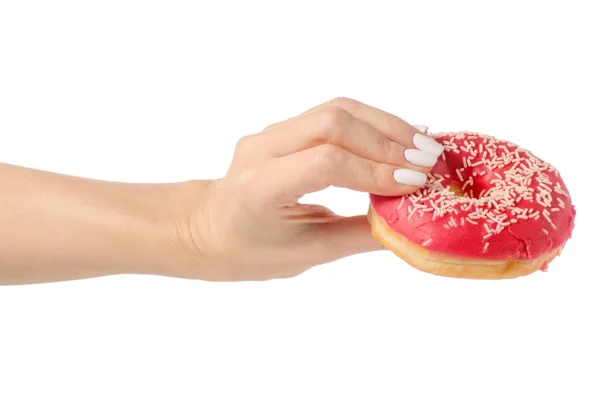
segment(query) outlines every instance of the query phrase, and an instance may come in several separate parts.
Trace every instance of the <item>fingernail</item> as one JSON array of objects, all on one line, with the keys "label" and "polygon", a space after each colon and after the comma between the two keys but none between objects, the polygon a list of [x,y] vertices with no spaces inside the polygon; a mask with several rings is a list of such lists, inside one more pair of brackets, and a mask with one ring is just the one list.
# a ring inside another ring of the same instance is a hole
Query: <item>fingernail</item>
[{"label": "fingernail", "polygon": [[413,125],[414,128],[419,132],[423,134],[427,134],[427,132],[429,128],[427,126],[421,125]]},{"label": "fingernail", "polygon": [[394,171],[394,178],[398,183],[407,185],[420,187],[424,185],[427,179],[426,174],[418,171],[407,169],[398,169]]},{"label": "fingernail", "polygon": [[404,153],[406,160],[414,165],[424,167],[432,167],[436,164],[438,157],[431,154],[421,150],[413,149],[406,149]]},{"label": "fingernail", "polygon": [[419,133],[415,133],[413,137],[413,142],[416,148],[423,151],[433,155],[437,157],[444,151],[444,147],[434,139]]}]

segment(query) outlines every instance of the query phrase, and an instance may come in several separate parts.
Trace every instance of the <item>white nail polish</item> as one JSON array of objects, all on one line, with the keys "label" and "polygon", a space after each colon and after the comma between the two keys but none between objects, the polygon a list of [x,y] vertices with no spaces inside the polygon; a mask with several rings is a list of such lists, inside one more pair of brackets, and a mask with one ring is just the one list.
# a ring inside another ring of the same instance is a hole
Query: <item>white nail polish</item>
[{"label": "white nail polish", "polygon": [[416,148],[420,150],[424,151],[437,157],[444,151],[444,147],[434,139],[419,133],[415,133],[413,137],[413,142]]},{"label": "white nail polish", "polygon": [[429,128],[427,126],[421,125],[413,125],[414,128],[419,132],[423,134],[427,134],[427,132]]},{"label": "white nail polish", "polygon": [[406,160],[414,165],[424,167],[432,167],[436,164],[438,157],[431,154],[417,149],[406,149],[404,153]]},{"label": "white nail polish", "polygon": [[398,169],[394,171],[394,178],[398,183],[407,185],[420,187],[424,185],[426,181],[427,177],[424,173],[418,171],[407,169]]}]

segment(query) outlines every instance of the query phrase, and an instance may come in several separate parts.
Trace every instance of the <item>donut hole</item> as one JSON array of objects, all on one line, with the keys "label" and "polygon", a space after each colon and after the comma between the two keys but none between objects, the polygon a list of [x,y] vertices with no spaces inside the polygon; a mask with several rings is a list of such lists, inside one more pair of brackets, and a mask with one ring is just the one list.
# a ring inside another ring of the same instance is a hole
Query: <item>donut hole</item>
[{"label": "donut hole", "polygon": [[449,190],[454,193],[455,196],[460,197],[467,196],[468,198],[468,194],[463,191],[458,183],[454,182],[448,186],[448,190]]}]

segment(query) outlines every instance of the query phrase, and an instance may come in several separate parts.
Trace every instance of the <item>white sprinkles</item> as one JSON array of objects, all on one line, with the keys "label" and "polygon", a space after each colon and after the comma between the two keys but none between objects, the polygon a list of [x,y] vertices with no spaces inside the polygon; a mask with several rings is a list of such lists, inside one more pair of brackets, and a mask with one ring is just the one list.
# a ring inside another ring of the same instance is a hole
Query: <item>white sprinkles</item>
[{"label": "white sprinkles", "polygon": [[[428,174],[426,184],[415,193],[403,197],[397,208],[401,209],[405,197],[412,203],[408,208],[410,219],[418,209],[420,217],[430,213],[432,221],[445,217],[444,228],[450,229],[483,223],[485,230],[482,234],[482,253],[486,253],[490,245],[489,239],[511,225],[530,218],[537,220],[542,216],[553,231],[557,229],[551,214],[566,208],[565,199],[569,198],[568,194],[557,181],[554,185],[549,174],[559,177],[558,171],[550,164],[536,157],[532,153],[509,142],[482,135],[480,138],[464,132],[453,134],[441,134],[444,151],[440,157],[446,162],[446,152],[452,152],[463,156],[461,163],[455,170],[463,195],[456,194],[450,187],[451,179],[449,174]],[[492,185],[486,190],[481,190],[475,197],[476,183],[473,177],[482,177],[490,172],[493,176],[486,185]],[[521,202],[534,202],[543,207],[541,212],[529,207],[520,207]],[[460,217],[460,225],[451,214],[459,214],[459,210],[468,213],[466,217]],[[422,243],[423,247],[430,245],[434,240],[430,237]],[[550,230],[542,228],[543,232],[548,236]],[[483,139],[477,146],[473,140]]]}]

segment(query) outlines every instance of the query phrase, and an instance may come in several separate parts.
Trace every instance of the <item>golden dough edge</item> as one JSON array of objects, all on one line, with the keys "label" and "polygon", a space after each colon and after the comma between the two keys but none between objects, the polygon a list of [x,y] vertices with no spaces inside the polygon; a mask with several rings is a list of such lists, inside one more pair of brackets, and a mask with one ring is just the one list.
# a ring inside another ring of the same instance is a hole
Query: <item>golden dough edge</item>
[{"label": "golden dough edge", "polygon": [[373,237],[389,250],[413,267],[424,272],[439,276],[468,279],[495,280],[516,278],[531,274],[539,270],[544,264],[549,262],[561,253],[562,246],[533,260],[520,260],[502,261],[459,258],[431,252],[422,247],[410,242],[402,235],[392,231],[370,205],[368,214],[367,214]]}]

